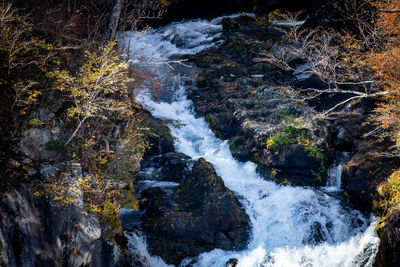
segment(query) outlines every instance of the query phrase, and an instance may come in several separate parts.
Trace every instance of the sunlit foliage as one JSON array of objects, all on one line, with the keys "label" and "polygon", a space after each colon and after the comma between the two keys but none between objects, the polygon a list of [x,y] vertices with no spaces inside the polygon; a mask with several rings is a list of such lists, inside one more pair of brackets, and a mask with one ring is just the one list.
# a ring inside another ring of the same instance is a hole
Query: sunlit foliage
[{"label": "sunlit foliage", "polygon": [[79,121],[78,125],[74,132],[65,144],[67,144],[74,138],[87,119],[92,118],[99,118],[107,120],[109,116],[115,116],[122,118],[127,115],[131,110],[130,94],[128,88],[128,83],[133,80],[129,76],[128,64],[121,60],[121,56],[115,49],[116,42],[111,42],[94,52],[88,51],[86,54],[86,62],[75,75],[66,70],[58,70],[50,73],[49,75],[54,81],[54,88],[61,91],[66,92],[72,103],[71,107],[67,111],[67,116]]}]

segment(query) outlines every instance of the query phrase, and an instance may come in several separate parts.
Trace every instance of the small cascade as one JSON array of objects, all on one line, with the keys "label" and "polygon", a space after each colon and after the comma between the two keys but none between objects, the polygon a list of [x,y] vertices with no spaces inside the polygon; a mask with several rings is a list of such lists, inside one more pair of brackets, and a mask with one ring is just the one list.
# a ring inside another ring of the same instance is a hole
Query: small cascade
[{"label": "small cascade", "polygon": [[341,190],[342,176],[342,164],[347,161],[348,161],[349,157],[349,153],[347,152],[342,152],[337,155],[336,159],[332,165],[329,169],[327,175],[327,182],[325,188],[325,190],[330,191],[339,191]]},{"label": "small cascade", "polygon": [[132,255],[132,266],[139,267],[173,267],[173,265],[169,265],[164,262],[160,257],[150,255],[150,254],[147,248],[146,238],[144,236],[140,231],[131,231],[129,232],[125,232],[125,236],[127,237],[128,241],[128,247]]},{"label": "small cascade", "polygon": [[327,182],[326,187],[329,187],[338,190],[340,190],[341,186],[341,178],[342,166],[340,163],[336,163],[328,170],[327,177]]}]

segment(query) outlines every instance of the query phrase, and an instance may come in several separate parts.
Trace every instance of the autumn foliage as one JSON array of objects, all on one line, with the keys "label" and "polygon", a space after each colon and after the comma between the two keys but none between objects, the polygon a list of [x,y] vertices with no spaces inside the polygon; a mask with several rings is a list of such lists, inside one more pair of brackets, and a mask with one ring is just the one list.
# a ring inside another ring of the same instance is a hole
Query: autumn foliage
[{"label": "autumn foliage", "polygon": [[387,91],[385,98],[383,103],[379,104],[375,111],[374,119],[377,123],[378,127],[383,130],[383,136],[390,136],[396,142],[396,146],[400,149],[400,40],[399,36],[400,32],[400,2],[393,0],[373,1],[372,3],[377,9],[377,27],[379,35],[381,35],[383,40],[377,48],[369,54],[370,60],[368,61],[370,65],[375,71],[375,75],[379,81],[382,88]]}]

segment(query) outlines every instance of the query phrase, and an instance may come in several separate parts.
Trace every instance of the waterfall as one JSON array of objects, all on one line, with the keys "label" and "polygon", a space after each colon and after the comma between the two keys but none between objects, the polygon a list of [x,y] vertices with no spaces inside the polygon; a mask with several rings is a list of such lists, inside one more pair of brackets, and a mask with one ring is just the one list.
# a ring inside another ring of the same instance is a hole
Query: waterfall
[{"label": "waterfall", "polygon": [[[218,38],[221,34],[222,28],[220,24],[221,18],[211,20],[191,20],[173,23],[166,26],[144,32],[130,32],[120,33],[120,42],[129,52],[130,62],[133,66],[141,64],[153,66],[153,70],[166,85],[170,97],[159,102],[153,100],[149,92],[145,92],[137,99],[156,117],[166,121],[175,139],[176,150],[196,159],[203,157],[214,165],[216,171],[222,178],[227,186],[239,196],[251,222],[251,237],[246,249],[242,251],[226,251],[218,249],[198,255],[193,266],[224,266],[229,259],[234,258],[238,259],[238,266],[250,267],[255,266],[339,266],[372,266],[379,242],[374,230],[374,219],[348,207],[322,190],[300,187],[278,185],[271,181],[266,181],[257,174],[255,164],[251,162],[241,163],[233,158],[227,142],[216,138],[204,119],[195,117],[192,103],[185,95],[185,84],[177,70],[172,70],[165,64],[159,64],[186,54],[193,54],[210,47],[219,44]],[[166,266],[159,258],[149,255],[145,247],[144,237],[128,232],[132,251],[143,253],[144,266]],[[335,181],[327,185],[340,187],[340,183],[334,179],[340,179],[339,166],[331,174]],[[180,266],[185,266],[194,259],[185,259]]]},{"label": "waterfall", "polygon": [[343,163],[349,160],[349,153],[347,152],[342,152],[337,155],[335,160],[331,167],[328,170],[327,176],[327,181],[326,185],[325,190],[332,192],[341,190],[342,166]]}]

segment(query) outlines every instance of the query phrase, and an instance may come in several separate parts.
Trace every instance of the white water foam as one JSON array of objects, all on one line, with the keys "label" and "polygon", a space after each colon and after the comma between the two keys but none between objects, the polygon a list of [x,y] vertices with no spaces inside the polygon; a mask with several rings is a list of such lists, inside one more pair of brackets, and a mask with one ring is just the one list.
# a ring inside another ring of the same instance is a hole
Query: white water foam
[{"label": "white water foam", "polygon": [[173,267],[173,265],[169,265],[164,262],[161,258],[157,256],[153,256],[148,252],[146,240],[143,234],[141,234],[134,232],[124,232],[128,240],[128,248],[132,254],[132,258],[134,262],[134,266],[138,265],[143,266],[169,267]]},{"label": "white water foam", "polygon": [[[193,111],[192,102],[186,98],[184,85],[176,75],[165,68],[161,71],[158,67],[154,70],[164,79],[173,79],[176,86],[169,88],[175,96],[170,102],[154,102],[148,92],[141,97],[142,104],[156,117],[169,121],[178,121],[179,126],[175,123],[169,123],[172,135],[177,139],[175,144],[177,151],[184,153],[195,159],[202,157],[213,164],[217,172],[223,179],[226,185],[238,195],[251,221],[251,237],[246,249],[242,251],[225,251],[218,249],[202,254],[196,258],[183,261],[182,266],[194,260],[194,266],[225,266],[226,261],[232,258],[237,258],[240,266],[328,266],[371,266],[379,241],[373,230],[374,222],[359,212],[345,207],[335,198],[331,197],[320,190],[300,187],[281,186],[261,178],[256,171],[256,165],[250,162],[240,163],[233,158],[227,142],[216,138],[203,118],[196,118]],[[121,43],[129,48],[131,62],[157,62],[168,61],[171,56],[177,56],[189,53],[195,53],[214,45],[211,41],[220,34],[219,18],[211,21],[199,20],[176,23],[143,33],[127,33],[121,37]],[[173,42],[177,34],[181,40],[181,46]],[[149,266],[163,266],[155,263]]]}]

